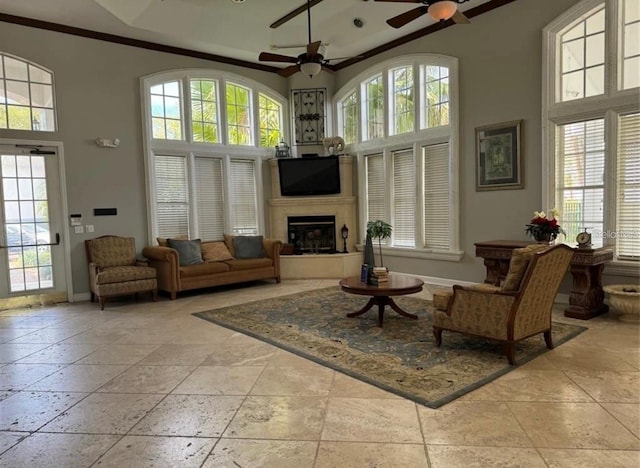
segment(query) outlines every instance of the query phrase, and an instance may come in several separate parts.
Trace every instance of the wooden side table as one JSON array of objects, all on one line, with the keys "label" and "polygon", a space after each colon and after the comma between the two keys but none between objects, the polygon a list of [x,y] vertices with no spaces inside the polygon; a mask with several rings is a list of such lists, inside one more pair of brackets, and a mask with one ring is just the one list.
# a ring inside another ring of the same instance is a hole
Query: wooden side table
[{"label": "wooden side table", "polygon": [[[607,312],[609,307],[604,303],[604,292],[602,288],[602,274],[605,264],[613,258],[613,250],[605,247],[596,249],[575,249],[569,271],[571,272],[573,281],[569,299],[570,306],[563,313],[567,317],[586,320]],[[513,249],[533,245],[534,241],[493,240],[475,243],[476,249],[476,256],[483,258],[486,269],[485,283],[499,285],[507,274]]]}]

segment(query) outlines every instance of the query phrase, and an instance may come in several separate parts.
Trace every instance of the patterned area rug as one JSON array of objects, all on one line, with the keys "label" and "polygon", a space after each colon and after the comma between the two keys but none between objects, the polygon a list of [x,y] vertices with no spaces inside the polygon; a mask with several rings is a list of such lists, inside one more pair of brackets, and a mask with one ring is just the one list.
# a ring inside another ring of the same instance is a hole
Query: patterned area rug
[{"label": "patterned area rug", "polygon": [[[383,329],[377,326],[377,306],[359,317],[347,318],[345,314],[361,309],[369,297],[346,294],[337,287],[328,288],[197,313],[192,315],[256,338],[376,386],[432,408],[436,408],[491,381],[515,368],[507,363],[502,344],[444,331],[442,347],[435,348],[432,330],[432,304],[427,301],[410,297],[393,298],[403,310],[419,315],[417,320],[401,317],[389,308],[385,308]],[[516,362],[520,365],[547,351],[541,334],[516,344]],[[586,328],[553,322],[553,342],[557,346],[583,332]]]}]

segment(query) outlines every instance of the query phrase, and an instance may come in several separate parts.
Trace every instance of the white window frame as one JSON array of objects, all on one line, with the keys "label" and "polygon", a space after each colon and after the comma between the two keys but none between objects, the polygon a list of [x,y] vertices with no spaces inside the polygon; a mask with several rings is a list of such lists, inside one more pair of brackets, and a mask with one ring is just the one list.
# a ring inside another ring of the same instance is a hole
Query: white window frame
[{"label": "white window frame", "polygon": [[[56,95],[55,76],[52,71],[36,63],[15,55],[4,53],[0,51],[0,65],[2,73],[0,76],[0,87],[5,97],[5,101],[0,103],[6,107],[4,111],[7,125],[7,128],[0,128],[0,131],[24,131],[45,132],[49,133],[58,131]],[[8,107],[10,104],[7,98],[8,94],[7,89],[7,80],[26,83],[28,91],[28,104],[16,104],[16,106],[29,109],[30,118],[30,127],[22,129],[18,128],[9,128],[9,118]],[[4,62],[4,58],[8,58],[23,63],[27,66],[27,72],[28,76],[26,80],[20,80],[6,77],[6,72]],[[48,85],[51,89],[51,107],[38,106],[33,104],[31,84],[36,85]],[[34,116],[34,109],[47,110],[52,113],[52,121],[49,128],[45,129],[35,127],[40,124]],[[31,80],[29,70],[30,66],[50,75],[50,83]]]},{"label": "white window frame", "polygon": [[[603,118],[605,126],[605,177],[604,204],[604,230],[615,230],[616,222],[616,171],[617,131],[618,115],[640,111],[640,104],[637,99],[638,88],[623,89],[620,74],[622,69],[620,49],[620,37],[618,32],[620,13],[618,0],[583,0],[567,10],[543,29],[542,94],[542,130],[543,144],[542,191],[543,195],[542,206],[552,208],[556,206],[555,179],[555,148],[558,125],[597,118]],[[605,92],[600,95],[562,102],[559,97],[560,89],[560,45],[561,33],[581,19],[600,4],[605,4]],[[614,274],[638,276],[638,263],[614,259],[606,268],[607,273]],[[615,247],[615,241],[611,236],[602,240],[605,247]],[[575,245],[575,239],[565,239],[569,245]]]},{"label": "white window frame", "polygon": [[[442,260],[447,261],[461,261],[464,253],[460,248],[459,221],[459,97],[458,58],[437,54],[415,54],[393,58],[383,62],[362,72],[348,82],[336,93],[334,101],[336,120],[334,127],[335,134],[340,134],[344,124],[342,114],[342,101],[356,90],[357,108],[360,115],[358,133],[360,141],[346,146],[346,151],[357,156],[359,196],[359,221],[361,232],[365,232],[367,219],[366,182],[366,155],[378,153],[382,154],[387,173],[390,174],[391,154],[397,150],[412,148],[416,159],[416,185],[418,195],[422,192],[421,178],[422,172],[422,147],[442,143],[449,143],[450,159],[449,199],[451,214],[451,243],[448,251],[438,251],[423,247],[423,213],[421,197],[418,197],[416,209],[416,247],[383,246],[383,254],[390,256]],[[389,91],[390,71],[403,66],[414,66],[415,106],[414,131],[396,135],[390,134],[392,124],[390,110],[391,97]],[[449,124],[431,128],[416,128],[423,122],[422,115],[426,108],[424,104],[424,75],[421,67],[427,65],[443,66],[449,68]],[[374,77],[381,74],[385,91],[385,133],[384,138],[363,141],[363,128],[365,117],[366,93],[365,84]],[[391,195],[389,194],[385,204],[387,217],[391,216]]]},{"label": "white window frame", "polygon": [[[147,205],[149,242],[153,244],[157,236],[158,228],[155,212],[156,200],[155,196],[154,157],[156,153],[186,157],[189,193],[189,238],[197,238],[199,234],[198,228],[197,201],[194,180],[194,169],[195,157],[219,158],[223,161],[225,227],[224,232],[231,233],[233,228],[231,214],[232,195],[229,191],[228,176],[230,159],[246,159],[254,162],[255,168],[258,221],[258,234],[265,234],[264,194],[262,169],[264,160],[274,157],[274,149],[260,147],[259,128],[256,119],[259,102],[258,97],[260,93],[281,104],[282,114],[281,123],[287,122],[287,99],[275,91],[258,82],[238,75],[214,70],[185,69],[158,73],[142,77],[140,81],[142,114],[143,142],[145,158],[145,171],[147,190]],[[220,129],[221,143],[192,142],[190,110],[190,79],[216,80],[218,84],[218,124],[225,127]],[[182,88],[181,114],[183,122],[183,140],[153,139],[149,91],[152,86],[172,80],[180,81]],[[227,144],[227,128],[225,90],[227,81],[233,84],[243,86],[251,90],[252,134],[252,146]],[[285,125],[282,129],[285,140],[290,135]]]}]

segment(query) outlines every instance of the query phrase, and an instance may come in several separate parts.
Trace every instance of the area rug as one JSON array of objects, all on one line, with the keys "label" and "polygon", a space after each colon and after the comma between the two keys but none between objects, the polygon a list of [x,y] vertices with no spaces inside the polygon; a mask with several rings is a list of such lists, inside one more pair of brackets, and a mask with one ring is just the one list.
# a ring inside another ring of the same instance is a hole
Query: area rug
[{"label": "area rug", "polygon": [[[345,314],[361,309],[369,297],[346,294],[337,287],[327,288],[196,313],[197,317],[256,338],[378,387],[432,408],[436,408],[516,368],[508,364],[501,344],[445,331],[440,349],[435,347],[432,328],[431,302],[411,297],[393,298],[402,309],[418,315],[418,321],[403,317],[386,307],[383,328],[377,326],[377,306],[363,315],[348,319]],[[541,334],[516,344],[516,361],[519,366],[547,351]],[[558,346],[582,332],[586,328],[554,322],[552,330],[554,345]]]}]

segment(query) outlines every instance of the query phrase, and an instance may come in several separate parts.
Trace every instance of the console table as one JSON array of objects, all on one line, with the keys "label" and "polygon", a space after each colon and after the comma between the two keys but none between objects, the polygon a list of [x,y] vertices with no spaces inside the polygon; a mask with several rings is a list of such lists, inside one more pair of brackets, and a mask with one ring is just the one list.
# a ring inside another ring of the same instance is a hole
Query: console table
[{"label": "console table", "polygon": [[[594,249],[575,249],[570,265],[573,283],[569,298],[569,307],[563,312],[566,317],[586,320],[607,312],[609,307],[603,302],[604,296],[601,279],[605,263],[613,259],[613,250],[607,247]],[[483,257],[486,270],[485,283],[499,285],[507,274],[513,249],[533,245],[534,241],[493,240],[475,243],[476,249],[476,257]]]}]

